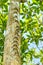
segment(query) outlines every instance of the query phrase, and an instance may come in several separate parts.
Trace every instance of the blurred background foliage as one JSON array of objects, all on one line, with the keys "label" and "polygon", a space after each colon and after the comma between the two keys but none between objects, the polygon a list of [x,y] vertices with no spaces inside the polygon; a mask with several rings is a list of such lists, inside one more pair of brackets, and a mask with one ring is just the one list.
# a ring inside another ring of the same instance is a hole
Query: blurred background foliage
[{"label": "blurred background foliage", "polygon": [[[21,56],[22,64],[25,65],[43,65],[43,0],[29,0],[25,3],[21,3],[20,6],[20,22],[21,30],[22,38],[21,43],[22,41],[21,46]],[[3,60],[4,46],[4,42],[5,38],[4,34],[7,34],[5,32],[6,28],[6,24],[8,19],[8,12],[10,1],[11,0],[0,0],[0,65],[3,65]],[[36,61],[33,60],[37,59],[36,60]]]}]

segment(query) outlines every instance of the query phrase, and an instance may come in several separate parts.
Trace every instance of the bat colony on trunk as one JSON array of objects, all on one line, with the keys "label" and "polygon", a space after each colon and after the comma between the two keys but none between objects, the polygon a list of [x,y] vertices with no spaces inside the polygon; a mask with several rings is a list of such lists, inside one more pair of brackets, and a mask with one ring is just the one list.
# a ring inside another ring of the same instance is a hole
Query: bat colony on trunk
[{"label": "bat colony on trunk", "polygon": [[[9,8],[9,12],[7,24],[6,31],[5,41],[4,48],[4,65],[21,65],[20,51],[21,39],[20,27],[20,23],[19,19],[20,21],[19,16],[19,9],[20,11],[19,5],[20,1],[18,0],[11,0],[10,7]],[[22,0],[21,1],[22,3]],[[24,3],[24,0],[23,1]]]}]

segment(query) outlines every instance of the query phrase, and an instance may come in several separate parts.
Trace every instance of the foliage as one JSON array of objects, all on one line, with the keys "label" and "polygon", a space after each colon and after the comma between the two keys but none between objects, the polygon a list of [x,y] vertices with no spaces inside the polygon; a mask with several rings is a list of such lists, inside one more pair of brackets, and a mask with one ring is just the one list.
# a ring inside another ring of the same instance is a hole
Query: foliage
[{"label": "foliage", "polygon": [[[22,38],[21,42],[22,40],[21,49],[21,57],[23,65],[25,62],[26,64],[27,65],[28,65],[29,62],[31,62],[30,65],[32,63],[33,59],[33,56],[35,58],[39,58],[41,63],[43,63],[43,47],[41,50],[39,46],[39,41],[41,41],[40,44],[42,44],[43,40],[43,0],[37,0],[39,1],[35,0],[27,0],[29,1],[25,3],[21,3],[20,6],[20,22],[21,30]],[[5,36],[4,38],[4,32],[6,28],[6,24],[8,19],[8,6],[10,1],[6,0],[0,0],[0,65],[4,64],[3,63],[2,61],[4,60],[2,59],[3,57],[4,41]],[[29,48],[31,44],[34,44],[35,42],[36,47],[30,48]],[[38,49],[36,52],[37,47]],[[39,51],[38,52],[38,50],[39,50]],[[35,65],[35,64],[34,63],[34,65]]]},{"label": "foliage", "polygon": [[[28,1],[27,3],[22,3],[20,4],[20,16],[22,17],[20,18],[21,32],[22,34],[21,54],[22,54],[22,60],[24,62],[24,58],[27,59],[30,56],[30,60],[32,62],[34,56],[34,58],[40,58],[40,60],[42,60],[43,63],[43,59],[41,59],[43,57],[43,48],[41,49],[38,46],[39,46],[39,41],[41,41],[40,45],[42,43],[43,40],[43,18],[42,18],[43,17],[43,14],[42,13],[43,13],[43,1],[39,0],[37,1],[37,0]],[[32,49],[29,49],[29,47],[31,44],[34,44],[34,42],[37,48],[32,48]],[[37,54],[37,52],[35,52],[37,48],[39,49],[37,51],[39,50],[39,53]],[[25,60],[26,62],[27,60]],[[27,55],[29,55],[27,56]],[[41,52],[41,53],[40,53]],[[42,53],[42,54],[41,53]],[[29,63],[29,62],[28,63]]]},{"label": "foliage", "polygon": [[8,6],[7,1],[9,0],[0,0],[0,65],[4,64],[3,63],[3,57],[4,45],[4,41],[5,37],[4,36],[4,32],[6,28],[6,24],[8,17],[7,13],[8,15]]}]

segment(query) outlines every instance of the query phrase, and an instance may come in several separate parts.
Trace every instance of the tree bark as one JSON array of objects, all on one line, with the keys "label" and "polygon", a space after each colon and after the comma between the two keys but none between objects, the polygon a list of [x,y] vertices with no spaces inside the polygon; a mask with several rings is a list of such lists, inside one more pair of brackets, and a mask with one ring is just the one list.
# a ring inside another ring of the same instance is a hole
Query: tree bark
[{"label": "tree bark", "polygon": [[11,0],[9,10],[8,21],[7,22],[6,33],[4,47],[4,65],[21,65],[20,51],[21,39],[20,27],[19,16],[19,8],[20,10],[19,5],[20,2],[24,2],[26,0]]}]

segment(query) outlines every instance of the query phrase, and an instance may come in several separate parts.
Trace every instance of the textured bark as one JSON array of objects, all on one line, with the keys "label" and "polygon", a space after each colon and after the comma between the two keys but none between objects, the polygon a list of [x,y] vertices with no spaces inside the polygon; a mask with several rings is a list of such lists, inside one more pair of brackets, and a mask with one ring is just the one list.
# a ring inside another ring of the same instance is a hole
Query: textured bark
[{"label": "textured bark", "polygon": [[[21,39],[20,26],[19,22],[20,24],[19,19],[19,4],[20,0],[11,0],[10,7],[9,8],[9,12],[7,25],[6,30],[5,42],[4,47],[4,65],[21,65],[20,51]],[[24,0],[23,1],[24,3]]]}]

